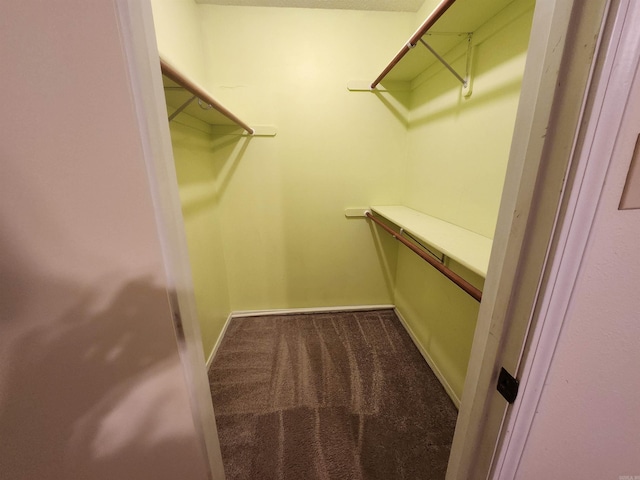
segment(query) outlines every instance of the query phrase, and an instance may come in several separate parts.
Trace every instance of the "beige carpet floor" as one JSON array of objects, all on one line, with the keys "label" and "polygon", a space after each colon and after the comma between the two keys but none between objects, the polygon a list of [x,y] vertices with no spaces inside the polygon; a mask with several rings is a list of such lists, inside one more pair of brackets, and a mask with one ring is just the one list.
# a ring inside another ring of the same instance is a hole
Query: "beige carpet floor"
[{"label": "beige carpet floor", "polygon": [[444,479],[457,413],[455,407],[411,340],[392,310],[237,318],[232,321],[209,371],[209,378],[227,480],[284,480],[347,479],[351,480]]}]

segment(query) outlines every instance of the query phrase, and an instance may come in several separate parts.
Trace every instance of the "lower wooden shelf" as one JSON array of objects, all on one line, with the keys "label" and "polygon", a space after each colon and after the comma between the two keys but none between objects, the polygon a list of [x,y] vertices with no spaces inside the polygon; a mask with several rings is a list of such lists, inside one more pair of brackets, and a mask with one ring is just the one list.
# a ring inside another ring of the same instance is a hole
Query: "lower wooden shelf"
[{"label": "lower wooden shelf", "polygon": [[486,276],[493,240],[455,225],[404,206],[372,206],[371,211],[400,227],[420,241],[431,246],[448,257],[484,278]]}]

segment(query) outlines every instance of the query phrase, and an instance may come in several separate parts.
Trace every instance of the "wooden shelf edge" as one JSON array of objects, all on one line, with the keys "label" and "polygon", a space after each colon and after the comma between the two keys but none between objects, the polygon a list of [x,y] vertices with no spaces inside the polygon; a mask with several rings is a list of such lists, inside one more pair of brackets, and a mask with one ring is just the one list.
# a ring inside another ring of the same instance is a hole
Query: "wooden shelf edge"
[{"label": "wooden shelf edge", "polygon": [[392,206],[372,206],[370,210],[398,226],[421,241],[433,247],[466,268],[484,278],[486,277],[487,270],[492,243],[491,239],[461,227],[404,206],[396,205]]}]

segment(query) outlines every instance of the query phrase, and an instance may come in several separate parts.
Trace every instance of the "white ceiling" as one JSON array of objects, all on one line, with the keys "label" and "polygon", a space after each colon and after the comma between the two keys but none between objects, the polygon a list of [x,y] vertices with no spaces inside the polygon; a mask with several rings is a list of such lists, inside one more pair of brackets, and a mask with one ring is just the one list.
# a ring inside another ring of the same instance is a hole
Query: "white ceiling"
[{"label": "white ceiling", "polygon": [[417,12],[424,2],[424,0],[194,0],[200,4],[231,5],[242,6],[283,7],[312,8],[357,10]]}]

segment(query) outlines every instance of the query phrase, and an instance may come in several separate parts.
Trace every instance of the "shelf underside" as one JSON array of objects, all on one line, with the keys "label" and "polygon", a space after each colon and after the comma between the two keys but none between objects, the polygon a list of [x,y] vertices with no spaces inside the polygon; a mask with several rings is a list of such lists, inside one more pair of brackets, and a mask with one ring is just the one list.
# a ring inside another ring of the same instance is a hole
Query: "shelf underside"
[{"label": "shelf underside", "polygon": [[[203,106],[207,107],[203,102],[201,107],[196,97],[179,115],[187,114],[210,125],[232,125],[237,126],[237,124],[214,108],[203,108]],[[176,110],[193,96],[190,92],[185,89],[172,80],[163,75],[163,83],[167,106],[169,115],[173,114]],[[238,126],[238,129],[242,130],[242,127]]]},{"label": "shelf underside", "polygon": [[[457,0],[435,24],[423,38],[428,43],[442,56],[448,61],[455,61],[446,55],[460,44],[467,41],[466,33],[472,33],[506,7],[515,0]],[[382,83],[386,81],[411,81],[438,61],[421,43],[409,51],[400,61],[386,76]]]},{"label": "shelf underside", "polygon": [[483,277],[486,276],[493,240],[455,225],[404,206],[373,206],[372,211],[397,225],[422,242],[429,245],[470,270]]}]

